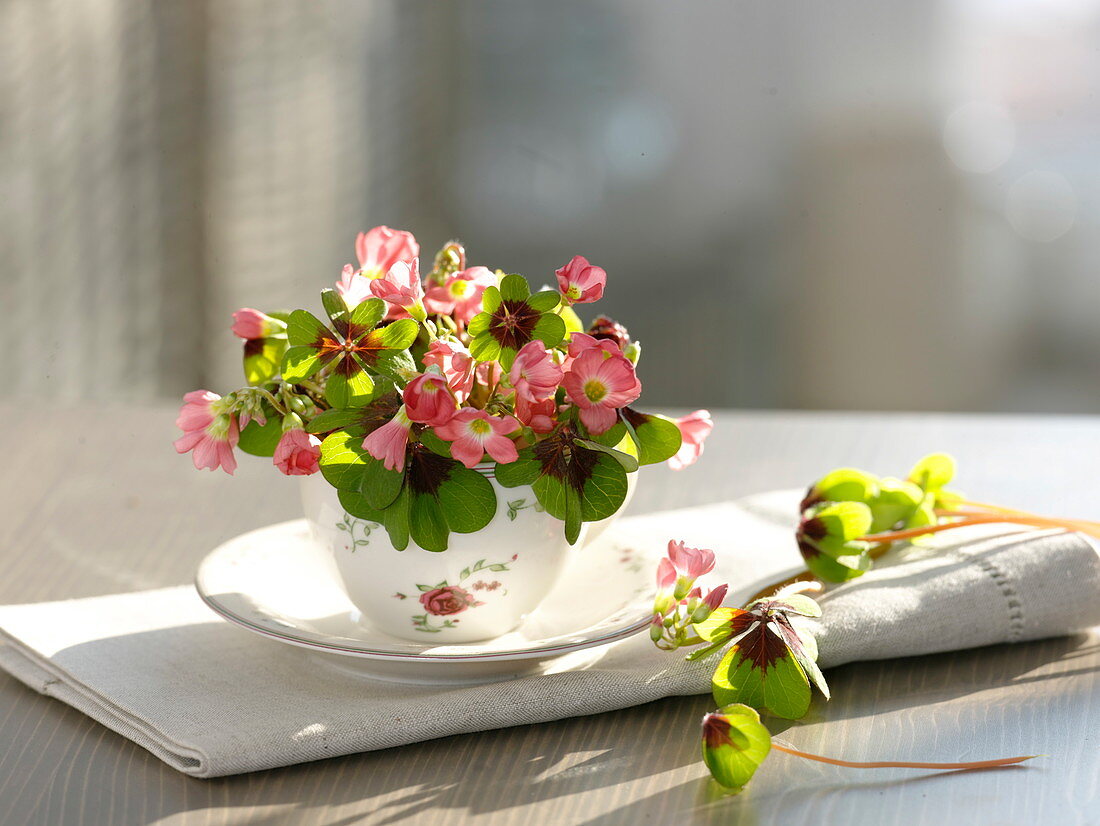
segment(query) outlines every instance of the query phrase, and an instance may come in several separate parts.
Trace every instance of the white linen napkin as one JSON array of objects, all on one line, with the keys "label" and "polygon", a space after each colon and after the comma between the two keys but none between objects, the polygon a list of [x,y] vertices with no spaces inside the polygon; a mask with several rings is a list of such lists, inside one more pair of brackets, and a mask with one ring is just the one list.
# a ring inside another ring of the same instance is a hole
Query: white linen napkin
[{"label": "white linen napkin", "polygon": [[[167,589],[48,603],[0,606],[0,666],[35,690],[62,700],[137,743],[181,771],[200,777],[216,777],[405,744],[449,735],[604,712],[668,696],[707,693],[714,660],[686,664],[682,652],[659,652],[644,633],[599,650],[581,664],[553,661],[541,673],[479,686],[416,686],[373,681],[317,666],[305,651],[258,636],[221,620],[206,608],[189,585]],[[912,655],[1059,635],[1100,623],[1100,558],[1092,544],[1075,533],[990,530],[935,549],[900,547],[880,560],[873,571],[820,597],[825,616],[816,625],[822,667],[853,661]],[[623,529],[652,543],[675,538],[719,552],[717,580],[743,584],[799,563],[791,532],[798,497],[790,492],[621,520]]]}]

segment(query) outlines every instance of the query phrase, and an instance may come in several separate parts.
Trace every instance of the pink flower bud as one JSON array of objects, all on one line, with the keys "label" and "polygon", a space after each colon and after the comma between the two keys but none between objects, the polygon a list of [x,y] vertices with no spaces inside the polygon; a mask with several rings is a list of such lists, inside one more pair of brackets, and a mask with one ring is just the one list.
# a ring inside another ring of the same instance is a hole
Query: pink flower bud
[{"label": "pink flower bud", "polygon": [[656,642],[662,639],[664,632],[663,617],[659,614],[655,614],[650,626],[650,636],[652,641]]},{"label": "pink flower bud", "polygon": [[310,475],[317,472],[320,453],[320,439],[299,428],[293,428],[284,432],[274,452],[273,463],[280,471],[289,476],[301,476]]},{"label": "pink flower bud", "polygon": [[450,392],[446,378],[439,372],[426,372],[411,380],[402,393],[408,418],[414,422],[437,426],[445,424],[456,412],[456,403]]},{"label": "pink flower bud", "polygon": [[715,588],[710,590],[707,595],[703,598],[704,603],[713,611],[720,607],[728,591],[728,584],[722,584]]},{"label": "pink flower bud", "polygon": [[286,327],[282,323],[260,311],[250,308],[242,308],[233,313],[233,319],[232,330],[233,334],[244,340],[251,340],[263,338]]}]

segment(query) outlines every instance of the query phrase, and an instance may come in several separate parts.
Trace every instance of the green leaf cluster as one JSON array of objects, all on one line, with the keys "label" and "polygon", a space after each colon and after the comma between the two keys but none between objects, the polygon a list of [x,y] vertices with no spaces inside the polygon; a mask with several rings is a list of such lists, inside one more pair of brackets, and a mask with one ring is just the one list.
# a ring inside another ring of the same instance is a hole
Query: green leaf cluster
[{"label": "green leaf cluster", "polygon": [[320,466],[325,478],[338,489],[340,503],[351,516],[383,524],[396,550],[404,550],[411,541],[425,550],[439,552],[447,550],[451,533],[472,533],[484,528],[492,521],[497,509],[497,496],[488,478],[453,459],[441,456],[416,443],[409,448],[405,468],[392,472],[362,448],[362,437],[345,429],[329,434],[322,444]]},{"label": "green leaf cluster", "polygon": [[582,439],[568,429],[560,429],[545,439],[520,451],[516,462],[496,465],[495,477],[501,485],[510,488],[530,484],[539,503],[547,513],[564,522],[565,534],[571,545],[578,540],[583,522],[597,521],[610,517],[622,506],[628,490],[627,477],[628,468],[637,469],[637,460],[629,454],[590,440]]},{"label": "green leaf cluster", "polygon": [[932,454],[921,459],[904,480],[892,477],[880,477],[859,469],[845,467],[832,470],[809,488],[801,504],[802,518],[797,537],[805,562],[815,575],[827,581],[840,582],[860,575],[872,566],[870,546],[858,541],[859,537],[937,524],[936,510],[958,499],[960,495],[945,489],[954,476],[956,462],[947,454]]},{"label": "green leaf cluster", "polygon": [[841,582],[861,575],[872,566],[869,552],[871,545],[860,538],[868,534],[873,518],[871,508],[862,502],[843,501],[816,505],[804,512],[796,537],[799,549],[808,567],[816,576],[827,581]]}]

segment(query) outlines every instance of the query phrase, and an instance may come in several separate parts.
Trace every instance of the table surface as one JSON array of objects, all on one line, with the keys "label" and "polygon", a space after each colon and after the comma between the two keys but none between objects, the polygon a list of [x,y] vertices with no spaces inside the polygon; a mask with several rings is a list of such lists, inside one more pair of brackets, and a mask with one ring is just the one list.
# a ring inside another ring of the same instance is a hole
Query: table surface
[{"label": "table surface", "polygon": [[[708,696],[669,699],[609,714],[480,733],[234,777],[202,781],[179,774],[145,751],[58,701],[41,696],[0,673],[0,821],[14,824],[379,824],[708,823],[735,824],[1098,823],[1100,816],[1100,632],[944,655],[848,665],[828,673],[834,700],[814,703],[808,718],[782,733],[783,740],[801,749],[859,760],[877,754],[933,761],[1039,753],[1047,756],[1025,767],[965,773],[841,769],[774,754],[740,797],[718,796],[699,760],[699,718],[712,706]],[[244,461],[236,477],[197,472],[171,449],[175,408],[41,410],[7,405],[7,469],[0,484],[0,602],[29,602],[146,589],[187,582],[206,551],[241,532],[283,519],[297,510],[297,486],[260,460]],[[844,464],[901,474],[923,453],[945,449],[960,459],[960,486],[978,498],[1065,515],[1095,517],[1100,497],[1100,418],[738,412],[721,414],[702,462],[682,474],[649,468],[630,511],[638,512],[719,501],[773,488],[801,486],[831,467]]]}]

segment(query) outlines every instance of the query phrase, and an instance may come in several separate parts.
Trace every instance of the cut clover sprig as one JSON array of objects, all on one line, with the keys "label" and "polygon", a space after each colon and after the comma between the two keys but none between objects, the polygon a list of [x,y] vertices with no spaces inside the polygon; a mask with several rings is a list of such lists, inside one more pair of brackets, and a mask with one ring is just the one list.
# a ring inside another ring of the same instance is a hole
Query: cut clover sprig
[{"label": "cut clover sprig", "polygon": [[760,717],[760,711],[779,718],[798,719],[808,713],[814,686],[827,701],[831,693],[818,663],[818,650],[811,624],[823,615],[821,607],[808,593],[822,590],[822,581],[842,582],[862,575],[895,541],[912,540],[963,526],[1001,522],[1044,528],[1057,527],[1098,533],[1100,524],[1085,521],[1053,519],[971,500],[947,488],[954,476],[954,461],[942,453],[921,459],[905,480],[878,477],[852,468],[836,469],[811,486],[802,502],[796,539],[809,571],[766,588],[741,608],[721,607],[728,586],[722,584],[705,592],[695,581],[715,570],[715,552],[687,547],[683,542],[669,541],[667,556],[659,562],[651,637],[659,649],[697,647],[686,658],[693,661],[723,652],[710,681],[718,710],[703,717],[702,758],[716,782],[733,793],[741,790],[772,750],[815,761],[848,768],[896,767],[944,770],[982,769],[1029,761],[1030,756],[967,762],[851,761],[807,753],[774,741]]},{"label": "cut clover sprig", "polygon": [[904,767],[943,770],[978,769],[1009,765],[1033,759],[1029,756],[956,763],[893,761],[856,762],[807,753],[774,741],[759,715],[762,710],[780,718],[799,719],[807,713],[811,699],[811,682],[827,700],[831,694],[817,662],[817,643],[807,622],[821,616],[821,607],[804,592],[821,589],[819,582],[790,582],[770,596],[752,600],[742,609],[719,607],[728,590],[726,584],[710,589],[705,595],[695,581],[715,569],[714,551],[686,547],[683,542],[669,541],[668,555],[659,562],[651,638],[663,650],[702,645],[687,656],[688,660],[702,659],[726,649],[712,677],[712,692],[719,709],[704,716],[702,727],[702,758],[716,783],[733,794],[742,790],[772,750],[823,763],[852,768]]},{"label": "cut clover sprig", "polygon": [[956,529],[985,524],[1016,524],[1043,529],[1060,528],[1079,531],[1100,537],[1100,524],[1084,520],[1054,518],[970,500],[960,493],[948,488],[955,476],[955,460],[947,454],[937,453],[921,458],[904,480],[891,477],[881,477],[853,468],[840,468],[832,471],[810,486],[800,505],[801,516],[795,540],[811,574],[824,581],[840,582],[860,576],[873,567],[873,560],[887,551],[895,541],[920,541],[929,536]]},{"label": "cut clover sprig", "polygon": [[802,751],[776,741],[762,722],[759,713],[747,704],[735,703],[705,715],[702,724],[702,750],[703,760],[715,781],[729,792],[738,793],[743,789],[772,750],[813,761],[841,767],[863,769],[886,768],[905,768],[950,771],[989,769],[1017,764],[1033,759],[1035,755],[962,762],[890,761],[851,761],[819,755]]}]

